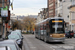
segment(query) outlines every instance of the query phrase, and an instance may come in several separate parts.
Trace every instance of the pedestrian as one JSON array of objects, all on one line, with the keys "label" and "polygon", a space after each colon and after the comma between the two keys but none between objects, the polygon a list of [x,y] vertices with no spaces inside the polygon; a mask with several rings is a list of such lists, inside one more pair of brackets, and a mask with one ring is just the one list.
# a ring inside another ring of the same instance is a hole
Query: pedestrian
[{"label": "pedestrian", "polygon": [[72,33],[75,33],[73,31],[72,29]]}]

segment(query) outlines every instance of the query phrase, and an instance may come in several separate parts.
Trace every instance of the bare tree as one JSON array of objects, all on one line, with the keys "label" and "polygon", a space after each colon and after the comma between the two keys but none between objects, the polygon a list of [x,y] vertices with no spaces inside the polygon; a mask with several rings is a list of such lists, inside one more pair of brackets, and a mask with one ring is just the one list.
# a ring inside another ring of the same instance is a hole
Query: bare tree
[{"label": "bare tree", "polygon": [[35,18],[32,18],[27,16],[27,18],[26,16],[23,20],[24,24],[24,26],[28,32],[29,29],[30,31],[33,30],[33,29],[35,25]]}]

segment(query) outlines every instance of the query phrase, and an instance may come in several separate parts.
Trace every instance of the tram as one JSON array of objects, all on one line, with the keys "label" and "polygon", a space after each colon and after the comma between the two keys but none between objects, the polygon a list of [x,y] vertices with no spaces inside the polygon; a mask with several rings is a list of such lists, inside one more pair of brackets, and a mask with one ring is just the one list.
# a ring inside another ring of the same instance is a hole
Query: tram
[{"label": "tram", "polygon": [[52,18],[48,18],[38,23],[36,23],[35,28],[35,37],[39,39],[44,40],[46,42],[64,42],[65,38],[65,30],[64,19],[61,17],[56,17]]}]

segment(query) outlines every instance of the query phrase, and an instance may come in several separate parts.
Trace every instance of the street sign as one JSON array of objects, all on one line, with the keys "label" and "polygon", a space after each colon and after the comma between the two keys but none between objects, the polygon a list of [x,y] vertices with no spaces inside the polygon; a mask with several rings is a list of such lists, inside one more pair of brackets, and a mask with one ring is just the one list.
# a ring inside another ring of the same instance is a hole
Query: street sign
[{"label": "street sign", "polygon": [[8,7],[6,6],[5,8],[1,8],[1,17],[8,17]]},{"label": "street sign", "polygon": [[8,17],[8,11],[6,10],[1,10],[1,17]]},{"label": "street sign", "polygon": [[8,17],[2,17],[3,20],[5,20],[9,21],[10,19],[10,10],[8,10]]}]

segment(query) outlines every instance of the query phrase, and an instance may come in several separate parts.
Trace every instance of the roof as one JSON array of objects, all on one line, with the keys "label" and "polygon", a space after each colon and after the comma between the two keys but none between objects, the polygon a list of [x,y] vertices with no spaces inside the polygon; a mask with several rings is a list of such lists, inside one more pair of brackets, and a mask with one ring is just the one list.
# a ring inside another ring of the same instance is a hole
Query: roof
[{"label": "roof", "polygon": [[0,46],[0,50],[6,50],[5,46],[3,47],[4,46]]},{"label": "roof", "polygon": [[48,18],[38,23],[36,23],[36,25],[46,21],[49,19],[64,19],[61,17],[54,17],[52,18]]},{"label": "roof", "polygon": [[0,50],[8,50],[6,49],[7,47],[8,49],[9,50],[11,50],[10,47],[6,46],[0,46]]},{"label": "roof", "polygon": [[53,19],[63,19],[63,17],[52,17],[54,18],[50,18]]},{"label": "roof", "polygon": [[4,43],[9,44],[14,44],[16,42],[13,40],[2,40],[4,41],[0,41],[0,44],[6,44]]}]

